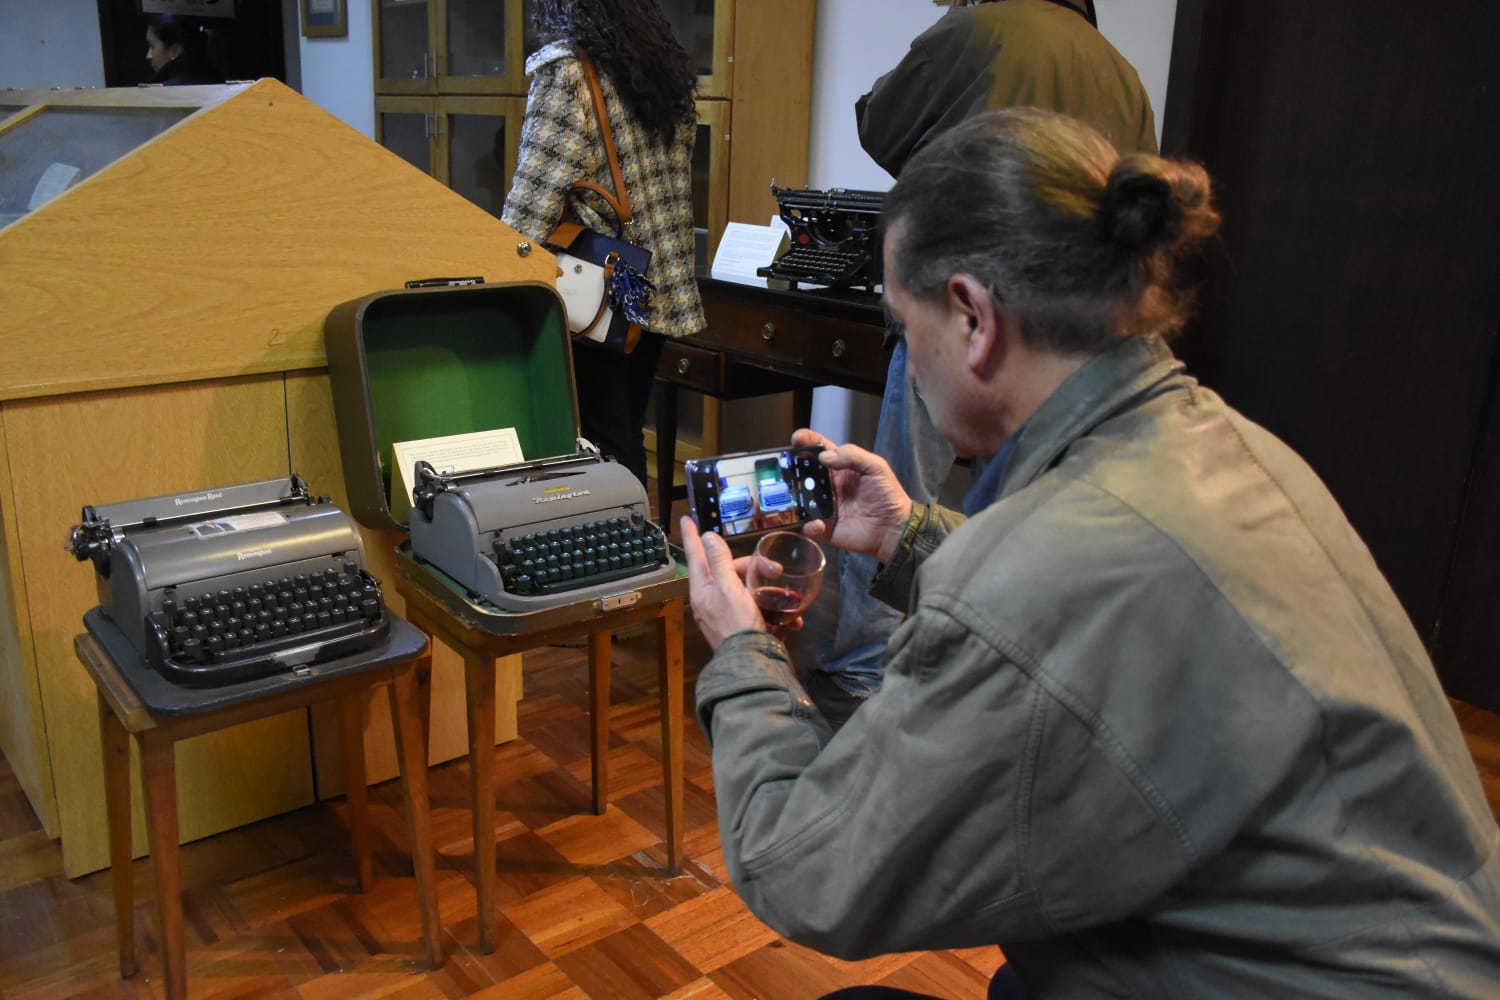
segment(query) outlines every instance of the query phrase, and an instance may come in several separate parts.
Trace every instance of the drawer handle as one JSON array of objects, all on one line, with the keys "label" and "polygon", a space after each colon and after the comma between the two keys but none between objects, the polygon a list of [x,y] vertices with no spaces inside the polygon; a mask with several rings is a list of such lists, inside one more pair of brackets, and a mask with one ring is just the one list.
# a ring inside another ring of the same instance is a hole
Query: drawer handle
[{"label": "drawer handle", "polygon": [[690,359],[683,357],[677,362],[676,369],[679,374],[685,374],[688,372],[690,365]]},{"label": "drawer handle", "polygon": [[832,345],[832,353],[835,358],[843,358],[847,351],[847,344],[844,339],[840,338],[834,341]]},{"label": "drawer handle", "polygon": [[766,322],[761,328],[760,334],[764,342],[769,342],[774,339],[776,332],[774,324],[770,322]]}]

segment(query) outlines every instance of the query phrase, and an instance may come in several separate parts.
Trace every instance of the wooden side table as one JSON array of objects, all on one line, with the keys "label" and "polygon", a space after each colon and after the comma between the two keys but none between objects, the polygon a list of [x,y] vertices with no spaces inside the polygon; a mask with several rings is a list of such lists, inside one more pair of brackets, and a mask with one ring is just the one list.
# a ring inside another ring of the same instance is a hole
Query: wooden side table
[{"label": "wooden side table", "polygon": [[183,917],[174,746],[179,740],[326,701],[339,702],[358,888],[362,891],[373,879],[362,732],[362,708],[370,689],[383,685],[389,692],[428,967],[441,964],[440,929],[436,899],[434,853],[430,833],[425,734],[421,711],[430,670],[430,647],[423,633],[393,615],[391,635],[384,646],[371,652],[313,666],[305,676],[284,675],[213,689],[188,689],[175,686],[145,666],[116,629],[95,610],[84,617],[90,630],[75,637],[75,652],[96,685],[104,761],[111,866],[121,977],[127,978],[137,970],[133,921],[129,739],[134,735],[139,747],[151,854],[156,880],[167,998],[186,998],[186,943]]},{"label": "wooden side table", "polygon": [[666,600],[644,600],[633,607],[523,633],[497,633],[487,628],[479,616],[466,614],[410,574],[403,563],[395,587],[405,600],[405,614],[412,624],[459,652],[464,659],[478,911],[478,942],[483,953],[493,952],[497,946],[496,907],[496,853],[493,841],[495,806],[494,740],[495,661],[499,657],[588,635],[593,813],[602,815],[607,805],[609,705],[612,631],[634,624],[656,621],[657,632],[668,866],[676,874],[682,861],[683,815],[683,632],[685,580]]}]

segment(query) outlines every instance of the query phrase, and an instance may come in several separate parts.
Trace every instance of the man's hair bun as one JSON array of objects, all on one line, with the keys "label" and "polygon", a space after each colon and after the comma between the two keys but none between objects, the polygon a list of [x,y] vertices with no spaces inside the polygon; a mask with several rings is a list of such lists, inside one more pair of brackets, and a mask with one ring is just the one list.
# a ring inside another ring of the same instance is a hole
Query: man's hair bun
[{"label": "man's hair bun", "polygon": [[1099,219],[1105,238],[1121,250],[1133,254],[1150,254],[1173,241],[1179,232],[1182,212],[1169,181],[1135,157],[1127,157],[1118,162],[1110,175],[1099,203]]}]

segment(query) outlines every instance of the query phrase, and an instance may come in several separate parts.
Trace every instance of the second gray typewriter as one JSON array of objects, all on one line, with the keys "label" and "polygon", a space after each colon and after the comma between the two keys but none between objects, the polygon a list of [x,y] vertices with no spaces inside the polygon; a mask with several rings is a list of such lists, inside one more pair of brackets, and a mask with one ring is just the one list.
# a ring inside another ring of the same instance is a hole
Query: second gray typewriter
[{"label": "second gray typewriter", "polygon": [[349,516],[325,498],[314,499],[297,476],[84,508],[82,522],[72,529],[68,547],[78,559],[94,562],[101,610],[149,665],[173,682],[193,686],[215,686],[281,672],[363,651],[382,642],[390,627],[378,581],[364,570],[362,539]]},{"label": "second gray typewriter", "polygon": [[593,456],[573,456],[541,462],[461,473],[437,473],[428,463],[420,462],[409,525],[413,556],[440,569],[478,599],[509,612],[537,611],[576,601],[596,601],[601,610],[611,610],[616,602],[628,602],[636,587],[675,578],[677,570],[664,531],[648,518],[648,500],[643,486],[625,466]]}]

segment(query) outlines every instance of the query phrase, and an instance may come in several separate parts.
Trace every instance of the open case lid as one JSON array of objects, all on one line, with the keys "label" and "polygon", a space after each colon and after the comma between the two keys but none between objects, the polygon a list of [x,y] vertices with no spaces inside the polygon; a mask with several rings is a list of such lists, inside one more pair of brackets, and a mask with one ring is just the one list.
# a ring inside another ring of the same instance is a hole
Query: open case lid
[{"label": "open case lid", "polygon": [[350,514],[364,526],[380,530],[404,530],[405,503],[391,504],[394,443],[513,427],[527,462],[578,453],[579,418],[574,386],[570,338],[561,301],[553,287],[540,281],[399,289],[379,292],[336,306],[325,321],[326,351]]}]

